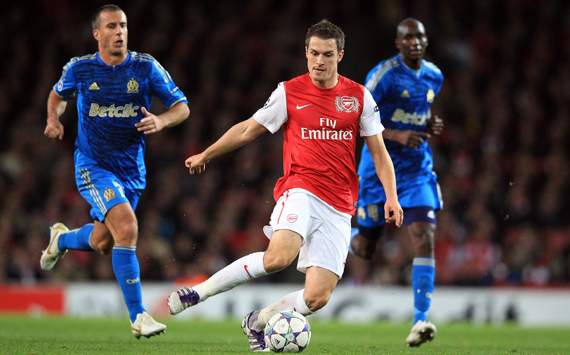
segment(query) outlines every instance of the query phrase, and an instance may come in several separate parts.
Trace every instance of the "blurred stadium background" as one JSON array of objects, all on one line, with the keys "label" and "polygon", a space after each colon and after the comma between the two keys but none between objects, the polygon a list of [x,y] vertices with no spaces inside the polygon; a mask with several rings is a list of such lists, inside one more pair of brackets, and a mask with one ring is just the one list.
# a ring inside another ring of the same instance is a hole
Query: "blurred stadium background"
[{"label": "blurred stadium background", "polygon": [[[430,41],[427,57],[442,69],[447,79],[432,111],[443,117],[447,125],[443,135],[431,142],[446,208],[439,214],[436,251],[437,277],[434,318],[483,322],[512,320],[530,324],[570,324],[570,119],[570,4],[562,0],[454,1],[450,0],[368,1],[241,1],[221,0],[213,1],[116,1],[129,16],[129,49],[151,53],[164,65],[190,100],[191,115],[187,123],[148,138],[147,162],[150,182],[137,211],[140,224],[139,251],[146,302],[154,311],[165,314],[164,297],[174,284],[200,280],[241,255],[263,249],[267,242],[261,230],[273,209],[272,186],[282,172],[280,139],[268,135],[246,148],[212,163],[204,176],[188,176],[182,160],[207,145],[237,121],[250,117],[265,101],[278,82],[306,71],[302,40],[307,26],[325,17],[340,25],[347,35],[346,55],[339,72],[361,83],[367,71],[380,60],[394,54],[395,25],[404,17],[413,16],[425,23]],[[121,315],[124,311],[113,276],[109,257],[77,252],[67,255],[50,274],[39,271],[39,256],[48,239],[48,226],[59,220],[76,227],[89,221],[88,207],[77,192],[73,178],[72,152],[76,125],[73,103],[62,119],[67,133],[63,142],[52,142],[43,136],[46,97],[70,57],[96,51],[89,29],[90,15],[104,2],[59,0],[2,3],[0,66],[0,312],[38,312]],[[374,318],[403,320],[411,316],[409,282],[411,251],[406,234],[394,232],[382,240],[383,254],[368,264],[350,258],[335,302],[323,310],[323,316],[359,321],[363,312],[346,311],[354,293],[363,299],[354,309],[378,310],[365,314]],[[241,316],[250,307],[303,278],[292,267],[233,294],[210,300],[204,317]],[[546,313],[546,318],[524,312]]]}]

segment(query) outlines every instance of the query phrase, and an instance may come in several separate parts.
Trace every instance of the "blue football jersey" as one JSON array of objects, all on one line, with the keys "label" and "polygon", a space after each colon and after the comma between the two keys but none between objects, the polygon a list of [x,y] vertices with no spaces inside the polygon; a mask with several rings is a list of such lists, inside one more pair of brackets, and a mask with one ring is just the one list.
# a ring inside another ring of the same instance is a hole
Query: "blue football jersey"
[{"label": "blue football jersey", "polygon": [[[382,123],[386,129],[426,131],[428,121],[431,117],[431,106],[434,99],[441,89],[443,82],[443,74],[433,63],[423,60],[419,69],[415,70],[405,65],[399,54],[376,65],[367,75],[365,84],[378,104],[380,111]],[[385,140],[386,146],[393,162],[395,169],[398,188],[404,188],[408,185],[413,185],[426,182],[434,179],[432,152],[427,142],[422,143],[418,148],[411,148],[389,140]],[[383,189],[377,177],[373,162],[368,148],[364,146],[361,156],[358,172],[360,184],[365,186],[360,190],[372,192],[367,196],[360,196],[361,200],[365,200],[364,204],[377,202],[385,199]]]},{"label": "blue football jersey", "polygon": [[168,109],[179,102],[187,102],[186,97],[176,85],[167,71],[151,55],[130,51],[124,63],[114,66],[104,64],[98,53],[73,58],[64,66],[61,78],[54,86],[55,93],[66,100],[77,98],[78,129],[75,147],[85,159],[90,159],[122,180],[126,187],[133,189],[143,189],[146,184],[146,170],[144,160],[145,143],[144,134],[138,132],[134,125],[144,117],[141,111],[142,106],[150,112],[151,96],[157,96]]}]

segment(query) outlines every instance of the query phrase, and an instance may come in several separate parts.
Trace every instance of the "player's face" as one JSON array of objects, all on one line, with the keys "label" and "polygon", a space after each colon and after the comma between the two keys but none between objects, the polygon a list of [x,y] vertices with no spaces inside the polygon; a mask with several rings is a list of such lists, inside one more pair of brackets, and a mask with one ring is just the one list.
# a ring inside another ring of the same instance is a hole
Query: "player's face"
[{"label": "player's face", "polygon": [[335,39],[323,39],[313,36],[309,40],[306,50],[307,64],[310,77],[314,84],[320,87],[327,88],[332,87],[336,85],[338,72],[338,64],[342,59],[345,50],[338,51],[337,45]]},{"label": "player's face", "polygon": [[414,23],[403,24],[398,30],[398,35],[396,39],[396,46],[400,51],[404,59],[415,62],[419,61],[424,57],[428,42],[424,26],[420,23],[412,22]]},{"label": "player's face", "polygon": [[93,34],[98,43],[99,51],[108,55],[115,56],[124,56],[127,51],[128,32],[126,14],[122,11],[102,11],[99,16],[99,24],[98,28],[94,29]]}]

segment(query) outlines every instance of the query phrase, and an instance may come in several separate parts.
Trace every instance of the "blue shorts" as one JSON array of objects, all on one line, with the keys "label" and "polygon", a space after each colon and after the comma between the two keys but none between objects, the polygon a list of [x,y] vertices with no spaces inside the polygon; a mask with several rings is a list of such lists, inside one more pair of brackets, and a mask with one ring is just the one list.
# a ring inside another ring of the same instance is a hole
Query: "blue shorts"
[{"label": "blue shorts", "polygon": [[[434,224],[436,223],[435,212],[441,209],[443,205],[440,188],[437,181],[429,181],[425,183],[398,188],[398,198],[404,212],[404,224],[408,225],[412,223],[422,221]],[[366,228],[382,227],[385,223],[384,214],[384,207],[385,197],[383,194],[379,202],[366,205],[362,205],[360,200],[357,212],[357,221],[359,226]]]},{"label": "blue shorts", "polygon": [[76,152],[75,159],[75,176],[76,184],[80,194],[91,205],[90,215],[95,221],[103,222],[108,211],[113,207],[121,203],[128,202],[135,211],[143,190],[126,188],[124,182],[109,171],[100,167],[97,163],[83,159],[77,159],[81,154]]}]

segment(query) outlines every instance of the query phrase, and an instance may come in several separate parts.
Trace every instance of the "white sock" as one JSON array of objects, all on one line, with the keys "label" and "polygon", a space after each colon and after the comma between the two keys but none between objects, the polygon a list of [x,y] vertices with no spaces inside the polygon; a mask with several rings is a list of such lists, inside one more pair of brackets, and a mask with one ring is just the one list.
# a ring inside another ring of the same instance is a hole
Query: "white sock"
[{"label": "white sock", "polygon": [[304,289],[302,289],[288,294],[276,302],[261,309],[256,320],[253,322],[252,326],[254,329],[259,331],[263,329],[271,317],[278,312],[286,310],[293,310],[304,315],[308,315],[312,313],[306,304],[304,298]]},{"label": "white sock", "polygon": [[264,252],[257,252],[245,256],[228,265],[213,275],[207,280],[193,287],[200,297],[200,303],[209,297],[231,289],[251,279],[254,279],[268,274],[265,270],[263,264],[263,258]]}]

